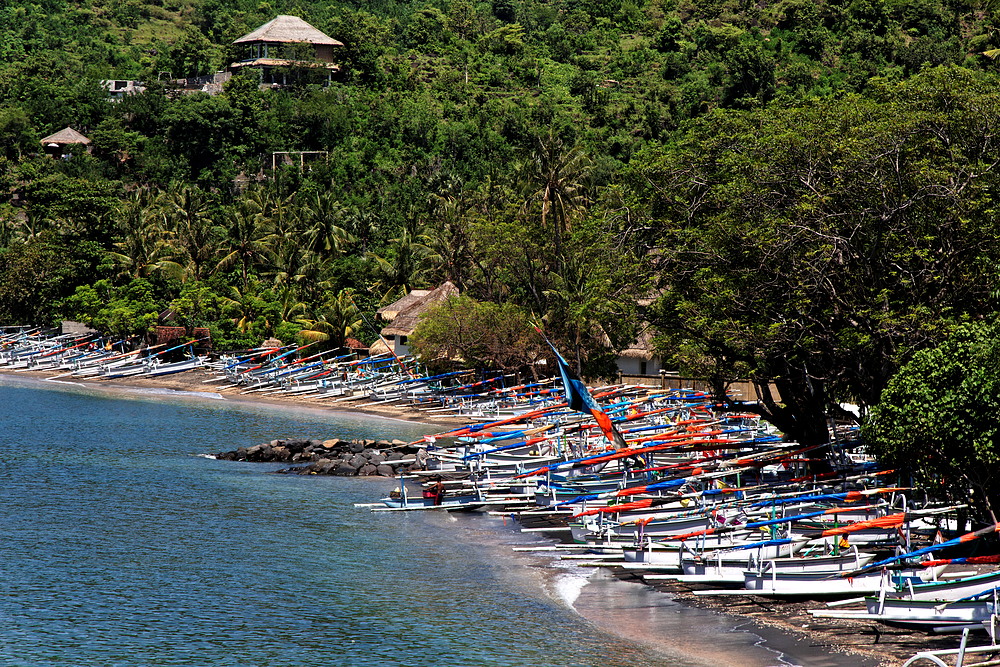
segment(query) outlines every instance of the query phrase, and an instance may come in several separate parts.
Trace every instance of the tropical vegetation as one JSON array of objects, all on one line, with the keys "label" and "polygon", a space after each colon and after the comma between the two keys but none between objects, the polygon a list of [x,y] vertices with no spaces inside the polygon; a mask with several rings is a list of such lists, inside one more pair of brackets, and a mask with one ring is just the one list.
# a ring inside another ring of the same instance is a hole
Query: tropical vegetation
[{"label": "tropical vegetation", "polygon": [[[509,325],[537,323],[586,377],[610,377],[616,352],[630,344],[645,320],[657,327],[659,350],[672,365],[717,383],[745,376],[774,391],[757,409],[807,443],[825,437],[825,415],[841,401],[874,406],[900,366],[968,321],[991,321],[998,307],[996,206],[997,192],[998,64],[983,53],[997,49],[997,5],[989,0],[716,1],[664,0],[464,0],[292,3],[203,0],[117,0],[112,3],[8,0],[0,11],[0,322],[30,324],[78,318],[120,336],[141,335],[166,312],[186,326],[209,326],[217,348],[249,346],[268,336],[342,344],[348,337],[375,340],[374,310],[412,289],[453,281],[464,296],[433,314],[414,339],[437,359],[459,356],[480,367],[511,368],[539,354],[536,340]],[[338,80],[261,89],[253,71],[231,78],[219,95],[179,93],[173,80],[220,70],[239,56],[231,42],[278,14],[296,14],[342,42]],[[68,125],[92,139],[91,151],[52,160],[38,141]],[[140,79],[146,91],[112,102],[101,80]],[[272,168],[272,152],[320,151],[322,159]],[[449,339],[456,318],[492,335]]]}]

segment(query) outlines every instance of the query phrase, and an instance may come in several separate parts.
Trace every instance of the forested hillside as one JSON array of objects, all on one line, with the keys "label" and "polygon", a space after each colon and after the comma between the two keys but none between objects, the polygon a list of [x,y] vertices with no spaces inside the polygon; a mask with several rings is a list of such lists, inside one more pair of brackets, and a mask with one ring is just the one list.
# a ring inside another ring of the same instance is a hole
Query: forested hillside
[{"label": "forested hillside", "polygon": [[[995,2],[889,0],[744,2],[536,0],[333,3],[194,0],[81,2],[4,0],[0,14],[0,322],[37,324],[73,317],[122,335],[143,333],[169,305],[183,324],[211,326],[217,347],[249,346],[267,335],[372,339],[376,333],[361,318],[408,289],[451,281],[480,304],[504,304],[505,319],[538,319],[591,377],[609,376],[614,352],[632,342],[642,321],[656,324],[663,352],[680,367],[713,377],[777,379],[784,403],[767,406],[777,422],[801,431],[838,396],[871,403],[900,363],[962,321],[990,316],[997,306],[995,211],[999,64],[981,53],[997,47]],[[237,57],[232,41],[279,14],[297,15],[345,44],[336,54],[344,69],[329,88],[309,83],[261,91],[252,72],[232,78],[221,95],[172,95],[167,80],[219,71]],[[61,161],[42,154],[39,139],[68,125],[93,139],[92,152]],[[271,170],[271,151],[328,151],[328,160]],[[99,81],[114,78],[146,81],[146,92],[111,103]]]}]

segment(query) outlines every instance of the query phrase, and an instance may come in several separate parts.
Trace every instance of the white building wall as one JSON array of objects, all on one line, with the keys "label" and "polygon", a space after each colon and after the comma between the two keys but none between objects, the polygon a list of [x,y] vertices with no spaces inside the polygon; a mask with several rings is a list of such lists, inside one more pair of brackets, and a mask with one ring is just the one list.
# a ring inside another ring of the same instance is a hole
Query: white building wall
[{"label": "white building wall", "polygon": [[628,357],[620,357],[616,360],[618,369],[623,375],[649,375],[653,376],[658,375],[661,368],[663,367],[660,359],[655,357],[649,360],[645,360]]}]

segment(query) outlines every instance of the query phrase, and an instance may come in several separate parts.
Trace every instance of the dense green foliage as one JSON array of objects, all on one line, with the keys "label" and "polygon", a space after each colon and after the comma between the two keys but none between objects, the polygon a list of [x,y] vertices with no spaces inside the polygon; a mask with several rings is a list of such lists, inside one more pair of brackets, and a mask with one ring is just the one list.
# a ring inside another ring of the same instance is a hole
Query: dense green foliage
[{"label": "dense green foliage", "polygon": [[971,502],[980,520],[996,523],[995,509],[1000,501],[997,478],[1000,467],[1000,383],[1000,330],[994,325],[967,325],[959,328],[944,344],[917,353],[890,383],[865,427],[865,435],[872,448],[888,465],[899,466],[913,471],[927,488],[958,503]]},{"label": "dense green foliage", "polygon": [[666,149],[650,151],[639,172],[649,185],[641,197],[659,222],[652,233],[661,250],[656,258],[665,291],[658,304],[656,323],[679,354],[701,359],[704,374],[722,379],[745,375],[758,381],[763,391],[774,378],[782,401],[765,400],[764,410],[777,425],[802,434],[807,423],[816,430],[811,439],[826,440],[825,414],[838,399],[873,405],[896,367],[914,351],[940,339],[953,325],[994,311],[997,267],[1000,263],[1000,231],[994,223],[994,197],[1000,185],[995,169],[1000,153],[994,129],[1000,122],[994,79],[950,68],[930,70],[900,84],[874,80],[870,95],[751,113],[716,112],[691,126],[684,139]]},{"label": "dense green foliage", "polygon": [[535,363],[543,357],[543,339],[533,330],[528,313],[513,304],[497,304],[489,302],[478,302],[467,295],[451,296],[424,314],[410,342],[413,348],[433,370],[446,370],[457,361],[483,371],[499,371],[518,374],[535,372]]},{"label": "dense green foliage", "polygon": [[[348,335],[373,340],[372,312],[407,289],[452,281],[476,303],[476,317],[537,318],[570,360],[591,377],[612,375],[614,351],[630,344],[643,317],[659,326],[664,351],[683,369],[725,380],[742,375],[775,382],[780,394],[759,408],[792,434],[809,441],[823,437],[822,412],[839,399],[873,404],[899,364],[965,319],[991,315],[996,305],[994,206],[997,110],[995,63],[980,53],[996,47],[994,4],[983,0],[697,2],[685,0],[430,0],[272,4],[210,0],[116,0],[110,3],[6,0],[0,14],[0,322],[47,322],[63,317],[85,319],[122,335],[140,332],[163,310],[187,326],[208,325],[218,347],[248,345],[268,335],[341,343]],[[261,90],[252,72],[231,79],[221,95],[173,93],[167,79],[219,71],[239,56],[232,41],[278,14],[296,14],[346,44],[336,52],[345,70],[329,88],[301,79],[289,88]],[[69,124],[93,139],[92,152],[57,161],[41,154],[40,138]],[[99,81],[112,78],[144,79],[148,91],[111,103]],[[328,159],[271,169],[272,151],[327,151]],[[514,363],[471,349],[473,363]]]}]

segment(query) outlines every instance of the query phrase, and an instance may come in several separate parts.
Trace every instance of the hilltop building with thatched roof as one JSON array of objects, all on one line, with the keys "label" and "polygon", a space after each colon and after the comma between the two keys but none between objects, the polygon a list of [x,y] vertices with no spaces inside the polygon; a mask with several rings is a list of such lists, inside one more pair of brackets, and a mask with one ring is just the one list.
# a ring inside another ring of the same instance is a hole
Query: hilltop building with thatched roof
[{"label": "hilltop building with thatched roof", "polygon": [[431,307],[442,302],[450,296],[456,296],[460,293],[458,289],[451,281],[447,281],[440,286],[433,290],[412,290],[405,296],[393,303],[378,310],[379,317],[389,324],[380,332],[384,339],[393,346],[392,351],[398,356],[409,354],[408,338],[416,328],[420,317],[424,313]]},{"label": "hilltop building with thatched roof", "polygon": [[90,151],[91,140],[70,127],[67,127],[40,140],[40,142],[45,148],[45,152],[55,157],[61,157],[68,158],[72,153],[66,147],[78,145],[85,146],[84,150],[88,152]]},{"label": "hilltop building with thatched roof", "polygon": [[262,75],[262,84],[283,85],[289,83],[292,70],[312,70],[324,74],[327,81],[341,68],[334,61],[334,49],[344,45],[298,17],[286,15],[280,15],[232,43],[243,50],[245,58],[230,65],[230,69],[235,72],[246,67],[260,68]]}]

